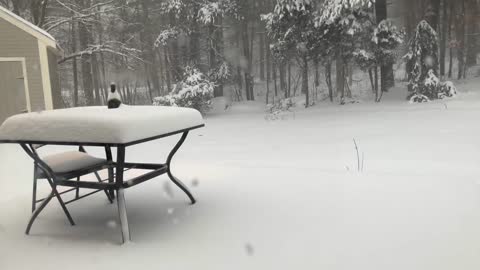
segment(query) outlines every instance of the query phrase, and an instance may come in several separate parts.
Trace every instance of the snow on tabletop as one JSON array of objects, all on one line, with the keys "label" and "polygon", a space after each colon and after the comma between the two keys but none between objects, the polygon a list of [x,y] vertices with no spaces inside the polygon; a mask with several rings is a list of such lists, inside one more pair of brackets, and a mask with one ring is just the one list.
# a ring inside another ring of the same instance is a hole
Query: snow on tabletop
[{"label": "snow on tabletop", "polygon": [[109,109],[105,107],[84,107],[37,112],[13,116],[7,119],[0,127],[0,141],[30,141],[63,142],[106,143],[127,143],[198,126],[204,124],[201,114],[193,109],[173,107],[151,106],[129,106],[123,105],[117,109]]}]

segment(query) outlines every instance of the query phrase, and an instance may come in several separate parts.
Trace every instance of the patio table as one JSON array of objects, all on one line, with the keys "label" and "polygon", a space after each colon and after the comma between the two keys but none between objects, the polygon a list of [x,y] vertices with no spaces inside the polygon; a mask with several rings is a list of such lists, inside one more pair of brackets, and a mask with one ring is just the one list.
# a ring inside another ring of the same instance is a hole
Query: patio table
[{"label": "patio table", "polygon": [[[112,196],[116,193],[123,242],[131,240],[126,210],[124,190],[154,178],[163,174],[167,174],[171,181],[186,193],[193,205],[196,200],[186,186],[171,173],[171,162],[173,157],[184,142],[190,131],[204,126],[204,122],[200,113],[194,109],[156,106],[129,106],[123,105],[117,109],[109,109],[105,107],[85,107],[36,112],[17,115],[9,118],[0,127],[0,143],[12,143],[21,145],[23,149],[52,181],[54,185],[97,190],[107,190]],[[33,145],[54,145],[104,147],[107,162],[100,167],[85,168],[81,173],[57,175],[37,154]],[[181,133],[181,138],[168,155],[165,163],[134,163],[126,162],[126,149],[131,146],[156,140]],[[108,168],[108,181],[101,182],[79,181],[71,180],[80,174],[84,175]],[[28,234],[33,223],[38,215],[55,195],[54,190],[32,214],[26,232]],[[149,170],[144,174],[125,181],[123,172],[128,169],[136,169]],[[112,148],[116,148],[116,160],[113,161]]]}]

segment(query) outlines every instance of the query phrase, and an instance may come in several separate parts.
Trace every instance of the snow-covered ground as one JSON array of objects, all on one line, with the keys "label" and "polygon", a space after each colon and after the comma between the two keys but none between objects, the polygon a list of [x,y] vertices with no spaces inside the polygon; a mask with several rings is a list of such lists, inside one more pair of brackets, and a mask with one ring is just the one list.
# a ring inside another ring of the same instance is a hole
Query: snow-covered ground
[{"label": "snow-covered ground", "polygon": [[[457,99],[425,104],[407,104],[404,89],[392,90],[381,104],[367,102],[342,106],[321,103],[314,107],[288,115],[284,120],[265,121],[264,105],[257,103],[235,104],[224,113],[212,114],[207,118],[207,127],[192,134],[174,160],[174,172],[189,185],[198,199],[198,204],[189,207],[186,196],[163,177],[127,190],[126,196],[133,243],[121,246],[116,204],[110,205],[101,193],[68,206],[77,224],[70,227],[57,202],[53,200],[34,225],[30,236],[24,236],[24,229],[30,216],[32,164],[17,146],[0,144],[0,269],[262,269],[423,270],[480,269],[480,127],[480,80],[476,79],[459,85],[460,94]],[[161,161],[176,139],[170,139],[127,149],[127,157],[139,161]],[[364,171],[358,173],[354,137],[364,158]],[[42,183],[43,194],[49,189]],[[87,149],[100,155],[102,151]]]}]

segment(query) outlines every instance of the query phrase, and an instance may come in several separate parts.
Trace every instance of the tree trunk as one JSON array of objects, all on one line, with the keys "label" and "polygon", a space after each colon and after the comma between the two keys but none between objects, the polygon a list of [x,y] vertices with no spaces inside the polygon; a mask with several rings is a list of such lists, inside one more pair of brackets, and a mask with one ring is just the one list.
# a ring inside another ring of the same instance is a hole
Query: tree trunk
[{"label": "tree trunk", "polygon": [[209,62],[209,66],[210,70],[214,70],[217,66],[215,49],[215,30],[214,19],[213,17],[207,27],[208,29],[208,48]]},{"label": "tree trunk", "polygon": [[204,72],[205,72],[200,65],[200,61],[201,57],[200,52],[201,51],[200,46],[200,35],[201,37],[199,26],[198,24],[193,24],[192,27],[192,32],[190,35],[190,47],[189,45],[190,51],[190,61],[193,65],[197,67]]},{"label": "tree trunk", "polygon": [[168,50],[168,46],[164,46],[164,56],[165,70],[165,74],[167,87],[167,91],[170,92],[174,89],[172,89],[171,76],[171,66],[169,62],[168,55],[169,51]]},{"label": "tree trunk", "polygon": [[340,94],[340,98],[342,103],[344,102],[345,92],[344,93],[345,83],[345,75],[344,62],[341,56],[337,56],[336,63],[336,82],[337,94]]},{"label": "tree trunk", "polygon": [[[91,59],[91,55],[87,54],[83,54],[81,57],[81,64],[82,76],[83,90],[86,101],[86,105],[91,106],[95,104],[93,92],[92,79]],[[81,22],[79,24],[79,32],[80,50],[85,50],[91,42],[91,38],[88,27],[85,23]],[[88,2],[90,1],[85,1]]]},{"label": "tree trunk", "polygon": [[152,34],[153,30],[152,29],[149,11],[149,2],[146,0],[142,0],[141,2],[143,25],[143,30],[141,35],[141,39],[145,42],[145,48],[144,57],[148,62],[148,67],[147,71],[148,73],[155,92],[158,95],[160,95],[160,85],[157,66],[157,62],[154,49],[154,43]]},{"label": "tree trunk", "polygon": [[[73,83],[73,106],[76,107],[78,106],[78,80],[77,61],[77,57],[73,57],[72,62]],[[72,21],[71,26],[71,46],[72,52],[76,52],[77,50],[77,39],[76,35],[77,35],[75,24],[76,26],[76,21]]]},{"label": "tree trunk", "polygon": [[464,19],[465,15],[465,1],[467,0],[461,0],[460,7],[460,12],[457,16],[456,28],[457,38],[459,45],[457,57],[458,59],[458,74],[457,79],[460,79],[459,80],[463,77],[464,73],[465,55],[465,23]]},{"label": "tree trunk", "polygon": [[478,34],[478,22],[477,18],[478,14],[478,3],[474,0],[468,0],[468,9],[467,16],[465,16],[466,24],[468,30],[467,33],[468,39],[467,37],[466,48],[467,48],[466,67],[471,67],[477,65],[477,58],[478,50],[477,46]]},{"label": "tree trunk", "polygon": [[259,63],[260,71],[259,69],[260,80],[264,81],[265,79],[265,40],[264,35],[265,34],[261,33],[259,35],[259,58],[260,58]]},{"label": "tree trunk", "polygon": [[100,92],[99,88],[100,88],[99,72],[98,63],[96,56],[97,55],[92,55],[91,58],[91,64],[92,76],[94,92],[95,95],[94,100],[95,105],[101,105],[101,101]]},{"label": "tree trunk", "polygon": [[[177,82],[181,81],[182,77],[182,70],[179,64],[181,59],[180,60],[179,53],[179,45],[177,40],[173,40],[169,42],[169,51],[170,55],[169,59],[170,67],[171,72],[173,81]],[[170,23],[171,25],[175,25],[177,24],[176,19],[174,14],[170,14],[169,19],[170,17]]]},{"label": "tree trunk", "polygon": [[[218,28],[216,32],[217,48],[218,54],[219,54],[223,62],[225,51],[224,37],[223,26],[223,18],[219,15],[217,22],[218,26],[219,24],[219,30]],[[224,84],[223,79],[218,82],[217,91],[217,95],[219,96],[223,96],[224,94]]]},{"label": "tree trunk", "polygon": [[270,78],[272,78],[271,71],[272,60],[270,48],[270,39],[269,39],[267,34],[265,32],[264,36],[266,41],[267,41],[265,45],[266,57],[266,73],[267,79]]},{"label": "tree trunk", "polygon": [[291,61],[288,61],[287,72],[287,97],[290,97],[291,95],[291,88],[292,84],[291,79],[291,65],[292,67]]},{"label": "tree trunk", "polygon": [[375,101],[378,102],[380,98],[381,92],[379,88],[378,81],[378,68],[376,65],[374,68],[374,76],[375,96],[376,96]]},{"label": "tree trunk", "polygon": [[450,27],[448,24],[447,14],[448,0],[442,0],[441,5],[441,10],[442,10],[439,28],[440,28],[440,53],[439,57],[440,69],[440,77],[443,79],[445,76],[445,63],[446,51],[447,33],[448,27]]},{"label": "tree trunk", "polygon": [[275,64],[273,64],[272,67],[272,74],[274,82],[274,95],[275,97],[278,96],[277,79],[277,74],[276,69],[277,69]]},{"label": "tree trunk", "polygon": [[286,72],[285,64],[283,61],[279,66],[279,73],[280,85],[280,89],[284,94],[286,98],[288,94],[287,91],[286,74]]},{"label": "tree trunk", "polygon": [[[381,90],[383,91],[387,91],[391,88],[395,86],[394,74],[393,69],[393,65],[391,64],[387,64],[389,65],[383,65],[382,64],[380,74],[381,72]],[[375,8],[377,24],[381,22],[382,21],[387,19],[387,1],[385,0],[376,0],[375,3]]]},{"label": "tree trunk", "polygon": [[[452,28],[452,24],[454,23],[456,15],[455,9],[455,5],[453,0],[449,0],[450,2],[450,9],[449,7],[450,13],[448,20],[448,40],[451,41],[453,37]],[[451,45],[449,47],[449,65],[448,78],[452,78],[453,74],[453,49]]]},{"label": "tree trunk", "polygon": [[426,12],[425,16],[430,26],[438,32],[439,27],[438,20],[439,22],[440,10],[440,0],[428,0],[428,3],[426,7]]},{"label": "tree trunk", "polygon": [[242,28],[241,32],[243,48],[243,54],[244,60],[248,61],[247,62],[247,66],[245,70],[244,69],[245,88],[246,96],[247,100],[254,100],[253,87],[253,78],[251,74],[252,68],[252,62],[251,49],[249,39],[248,21],[245,17],[242,22]]},{"label": "tree trunk", "polygon": [[331,61],[328,61],[325,65],[325,78],[328,89],[329,94],[329,98],[332,103],[333,101],[333,93],[332,76],[332,65]]},{"label": "tree trunk", "polygon": [[[223,35],[222,18],[218,16],[216,19],[212,19],[211,23],[208,28],[209,32],[210,46],[209,51],[209,58],[210,70],[214,71],[218,69],[219,64],[217,58],[217,54],[223,54]],[[223,96],[223,85],[221,81],[216,81],[217,85],[215,87],[214,92],[214,96],[217,97]],[[216,29],[216,25],[220,25],[218,29]]]},{"label": "tree trunk", "polygon": [[302,58],[303,63],[302,64],[302,91],[305,95],[305,106],[306,108],[310,106],[309,86],[308,85],[309,81],[308,74],[308,59],[306,55],[305,54]]}]

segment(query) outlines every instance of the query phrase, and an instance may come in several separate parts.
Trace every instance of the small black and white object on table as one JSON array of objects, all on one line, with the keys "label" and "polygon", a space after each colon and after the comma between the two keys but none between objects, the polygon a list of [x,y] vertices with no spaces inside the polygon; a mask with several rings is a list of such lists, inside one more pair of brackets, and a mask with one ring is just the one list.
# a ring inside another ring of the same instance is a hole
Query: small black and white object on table
[{"label": "small black and white object on table", "polygon": [[121,98],[119,94],[116,89],[116,85],[115,83],[111,83],[110,90],[107,100],[108,108],[110,109],[114,109],[119,108],[122,103]]}]

